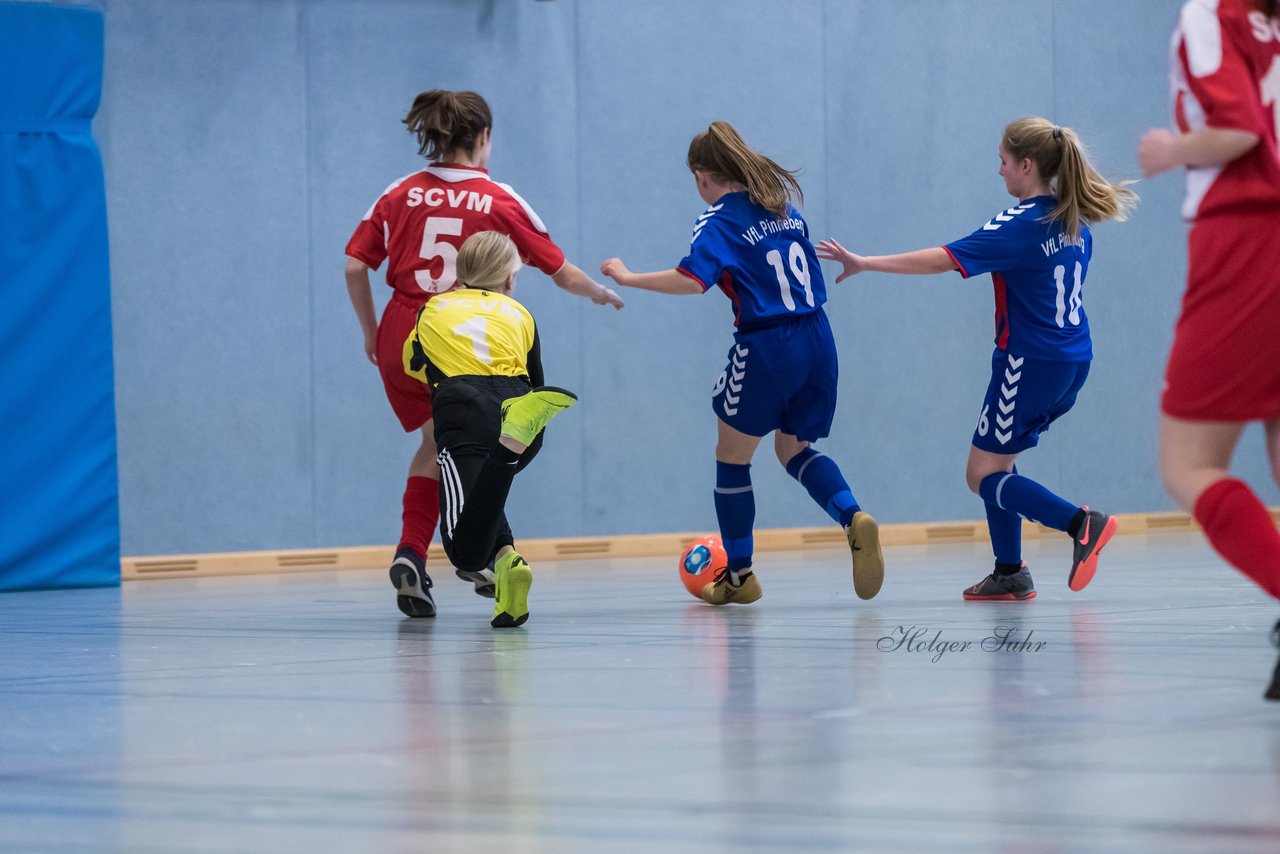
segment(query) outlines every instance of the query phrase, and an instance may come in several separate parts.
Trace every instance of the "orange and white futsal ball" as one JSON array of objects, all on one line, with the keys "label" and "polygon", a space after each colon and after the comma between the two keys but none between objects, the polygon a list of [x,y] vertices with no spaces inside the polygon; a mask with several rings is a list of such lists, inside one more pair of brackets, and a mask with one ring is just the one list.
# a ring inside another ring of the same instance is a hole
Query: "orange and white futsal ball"
[{"label": "orange and white futsal ball", "polygon": [[716,574],[727,567],[727,554],[718,536],[708,535],[696,539],[688,544],[682,553],[678,562],[678,571],[681,581],[687,590],[696,598],[701,599],[701,590],[708,584],[713,582]]}]

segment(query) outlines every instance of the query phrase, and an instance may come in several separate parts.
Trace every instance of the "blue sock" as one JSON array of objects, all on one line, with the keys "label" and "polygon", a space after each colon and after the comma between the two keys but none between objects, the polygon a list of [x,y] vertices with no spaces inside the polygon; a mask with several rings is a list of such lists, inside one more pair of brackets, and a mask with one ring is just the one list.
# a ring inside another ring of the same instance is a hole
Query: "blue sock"
[{"label": "blue sock", "polygon": [[838,466],[832,459],[809,446],[797,454],[786,464],[786,471],[802,485],[817,504],[835,521],[843,527],[847,527],[860,508]]},{"label": "blue sock", "polygon": [[728,558],[728,569],[733,573],[749,568],[752,563],[755,507],[750,474],[750,464],[738,465],[717,461],[714,501],[722,539]]},{"label": "blue sock", "polygon": [[1021,564],[1021,538],[1022,520],[1017,514],[1000,508],[993,503],[985,502],[986,514],[994,556],[998,564]]},{"label": "blue sock", "polygon": [[1054,494],[1038,483],[1019,474],[1002,472],[987,476],[980,482],[980,495],[984,500],[1000,509],[1015,513],[1053,529],[1066,532],[1073,516],[1080,509]]}]

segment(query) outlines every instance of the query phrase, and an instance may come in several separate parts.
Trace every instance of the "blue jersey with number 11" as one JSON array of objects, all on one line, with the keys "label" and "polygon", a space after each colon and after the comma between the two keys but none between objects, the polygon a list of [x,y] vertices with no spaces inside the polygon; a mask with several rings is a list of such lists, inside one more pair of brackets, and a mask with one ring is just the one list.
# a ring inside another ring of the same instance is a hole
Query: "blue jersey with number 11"
[{"label": "blue jersey with number 11", "polygon": [[819,311],[826,300],[825,282],[804,219],[793,207],[781,218],[751,200],[747,192],[728,193],[699,217],[694,226],[689,253],[676,268],[699,283],[705,291],[716,285],[732,300],[736,326],[742,331],[770,326]]},{"label": "blue jersey with number 11", "polygon": [[996,347],[1018,357],[1070,362],[1089,361],[1092,357],[1089,323],[1083,307],[1083,287],[1092,251],[1091,231],[1082,224],[1078,237],[1073,240],[1057,222],[1046,220],[1058,201],[1052,196],[1037,196],[1004,211],[966,237],[943,246],[965,278],[987,272],[992,275],[996,304]]}]

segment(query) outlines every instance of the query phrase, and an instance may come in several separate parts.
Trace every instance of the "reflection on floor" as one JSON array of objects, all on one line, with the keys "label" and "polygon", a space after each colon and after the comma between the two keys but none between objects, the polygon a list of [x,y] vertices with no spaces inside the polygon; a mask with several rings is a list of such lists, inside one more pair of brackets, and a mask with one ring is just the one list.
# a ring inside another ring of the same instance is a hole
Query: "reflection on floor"
[{"label": "reflection on floor", "polygon": [[1259,698],[1276,659],[1265,638],[1280,608],[1224,566],[1194,533],[1114,539],[1092,586],[1077,595],[1066,590],[1069,541],[1035,541],[1027,555],[1041,595],[1027,604],[964,603],[959,592],[989,570],[989,552],[977,545],[891,548],[886,588],[872,603],[853,597],[846,553],[822,550],[758,556],[765,597],[756,606],[715,609],[692,600],[675,577],[674,558],[537,565],[530,621],[522,630],[490,630],[488,605],[448,572],[437,570],[438,619],[403,620],[384,574],[373,571],[129,584],[124,590],[0,595],[0,851],[475,851],[556,852],[707,851],[1212,852],[1280,850],[1280,705]]}]

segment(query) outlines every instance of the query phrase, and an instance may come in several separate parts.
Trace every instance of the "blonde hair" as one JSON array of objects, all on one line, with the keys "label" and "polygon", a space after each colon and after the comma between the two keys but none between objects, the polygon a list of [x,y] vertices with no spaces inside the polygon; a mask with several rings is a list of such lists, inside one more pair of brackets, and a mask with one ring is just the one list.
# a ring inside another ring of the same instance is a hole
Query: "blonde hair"
[{"label": "blonde hair", "polygon": [[1056,180],[1057,205],[1048,215],[1047,220],[1060,222],[1064,230],[1072,240],[1078,238],[1082,224],[1091,224],[1108,220],[1124,221],[1138,201],[1138,195],[1128,188],[1133,181],[1110,182],[1092,167],[1083,143],[1075,131],[1067,127],[1060,127],[1041,117],[1026,117],[1010,123],[1004,130],[1001,145],[1007,153],[1017,160],[1031,159],[1044,181]]},{"label": "blonde hair", "polygon": [[461,286],[491,290],[501,290],[508,280],[522,265],[518,251],[513,241],[507,235],[493,231],[480,231],[467,238],[458,252],[456,263],[456,276]]},{"label": "blonde hair", "polygon": [[696,135],[690,144],[687,156],[687,164],[690,170],[708,172],[720,181],[739,183],[746,187],[751,199],[779,217],[785,217],[792,199],[803,203],[803,193],[793,171],[785,169],[768,157],[749,148],[733,126],[723,121],[713,121],[707,130]]}]

